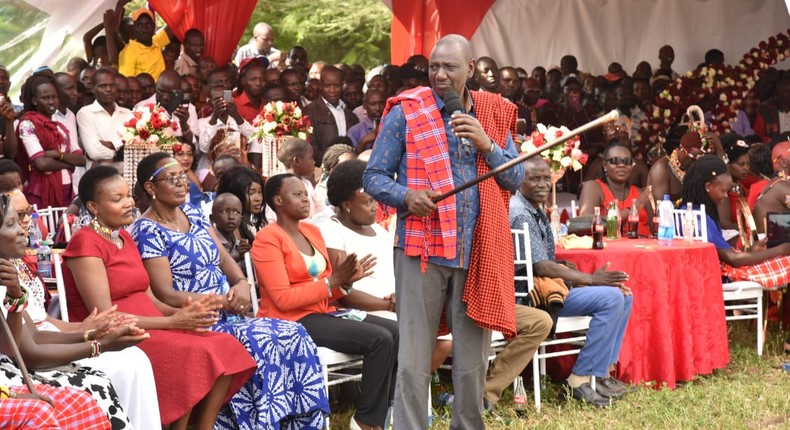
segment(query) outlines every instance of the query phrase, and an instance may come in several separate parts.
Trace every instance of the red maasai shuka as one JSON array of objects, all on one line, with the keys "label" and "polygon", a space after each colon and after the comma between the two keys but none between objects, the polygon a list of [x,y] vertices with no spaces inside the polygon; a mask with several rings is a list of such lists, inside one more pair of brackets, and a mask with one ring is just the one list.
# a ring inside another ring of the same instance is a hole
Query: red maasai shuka
[{"label": "red maasai shuka", "polygon": [[[502,332],[508,338],[516,335],[513,275],[514,271],[512,238],[510,232],[508,215],[510,192],[501,188],[493,177],[478,184],[480,204],[478,218],[474,232],[470,261],[463,299],[467,304],[467,314],[481,327]],[[407,188],[415,189],[432,189],[442,195],[454,188],[444,124],[432,90],[426,87],[418,87],[389,99],[382,118],[396,105],[401,104],[406,121]],[[428,257],[438,256],[449,259],[455,258],[457,243],[457,223],[455,195],[438,203],[438,209],[428,217],[420,218],[411,215],[406,221],[404,254],[412,256],[420,256],[424,267]],[[493,142],[504,149],[509,132],[515,134],[517,107],[496,94],[470,91],[474,104],[475,116]],[[490,170],[482,154],[478,154],[477,173],[481,176]],[[449,333],[443,315],[439,334]]]},{"label": "red maasai shuka", "polygon": [[[407,187],[414,190],[431,189],[440,194],[448,192],[454,188],[447,141],[443,121],[431,88],[427,87],[418,87],[388,99],[382,118],[386,116],[392,107],[400,104],[406,120],[405,152],[407,159]],[[410,216],[406,219],[404,245],[404,253],[408,256],[421,256],[424,271],[428,257],[440,257],[452,260],[456,255],[457,240],[456,197],[452,196],[437,203],[437,210],[425,217]]]},{"label": "red maasai shuka", "polygon": [[790,256],[779,256],[754,265],[744,266],[735,268],[725,263],[721,263],[722,270],[722,274],[735,281],[751,281],[756,282],[765,288],[770,288],[781,287],[790,283]]}]

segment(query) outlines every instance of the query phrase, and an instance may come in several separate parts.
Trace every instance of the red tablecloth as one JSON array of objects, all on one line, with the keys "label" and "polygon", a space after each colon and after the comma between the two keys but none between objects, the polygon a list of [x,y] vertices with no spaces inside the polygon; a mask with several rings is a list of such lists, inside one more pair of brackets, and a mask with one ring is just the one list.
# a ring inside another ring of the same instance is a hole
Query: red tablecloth
[{"label": "red tablecloth", "polygon": [[571,261],[582,271],[591,272],[610,262],[610,269],[626,271],[630,277],[627,285],[632,289],[634,296],[632,313],[626,331],[619,359],[618,375],[625,381],[656,381],[659,387],[664,383],[671,388],[676,387],[676,381],[690,380],[696,375],[711,373],[715,369],[725,367],[729,361],[728,342],[719,262],[714,245],[707,243],[675,240],[671,246],[659,246],[656,240],[644,239],[606,241],[605,250],[574,250],[556,249],[556,259]]}]

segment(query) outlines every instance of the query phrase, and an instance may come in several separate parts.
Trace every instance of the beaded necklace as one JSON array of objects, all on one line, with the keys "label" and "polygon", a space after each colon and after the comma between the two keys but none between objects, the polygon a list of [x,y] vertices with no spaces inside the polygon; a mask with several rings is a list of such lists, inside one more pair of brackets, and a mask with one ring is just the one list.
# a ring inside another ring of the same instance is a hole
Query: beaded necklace
[{"label": "beaded necklace", "polygon": [[670,169],[674,176],[682,183],[685,173],[680,166],[680,162],[678,158],[678,151],[676,148],[671,154],[668,159]]},{"label": "beaded necklace", "polygon": [[119,249],[123,247],[123,240],[119,237],[120,233],[120,230],[113,230],[99,222],[95,216],[91,222],[91,226],[94,231],[102,237],[111,242]]},{"label": "beaded necklace", "polygon": [[29,303],[39,306],[43,309],[45,301],[45,297],[44,290],[37,276],[36,277],[22,259],[13,259],[12,261],[17,271],[21,285],[28,290],[32,300]]}]

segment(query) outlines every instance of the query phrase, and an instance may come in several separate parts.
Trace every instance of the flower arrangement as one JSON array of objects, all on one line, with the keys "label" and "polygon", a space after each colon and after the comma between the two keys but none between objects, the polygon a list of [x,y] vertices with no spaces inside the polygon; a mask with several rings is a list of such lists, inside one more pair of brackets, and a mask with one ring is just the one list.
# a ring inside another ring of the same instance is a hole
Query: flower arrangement
[{"label": "flower arrangement", "polygon": [[760,72],[790,57],[790,31],[786,31],[761,42],[744,55],[740,62],[733,66],[717,65],[707,66],[688,72],[673,82],[655,98],[652,113],[648,113],[648,119],[642,122],[639,132],[634,141],[639,147],[641,152],[646,152],[647,147],[660,147],[664,142],[667,131],[681,116],[687,107],[705,102],[707,112],[709,112],[710,130],[718,133],[731,132],[731,123],[737,116],[742,100],[753,87],[759,76]]},{"label": "flower arrangement", "polygon": [[[556,173],[560,172],[564,173],[569,166],[575,171],[579,171],[588,159],[588,155],[582,152],[580,148],[580,140],[578,135],[566,141],[564,145],[556,146],[539,153],[550,165],[552,172]],[[564,135],[569,134],[570,130],[563,126],[559,128],[552,126],[547,127],[539,123],[536,130],[528,137],[521,147],[521,152],[527,152],[532,151],[545,144],[556,140],[560,138]]]},{"label": "flower arrangement", "polygon": [[295,136],[303,139],[307,139],[307,134],[312,132],[312,127],[309,117],[305,116],[295,102],[287,103],[280,101],[276,101],[265,105],[260,113],[253,121],[252,125],[257,129],[252,136],[262,141],[265,136],[279,137],[290,136]]},{"label": "flower arrangement", "polygon": [[165,109],[158,105],[148,104],[134,108],[132,114],[133,116],[123,124],[124,128],[121,133],[121,136],[127,146],[138,146],[143,145],[154,146],[162,149],[170,146],[177,142],[176,133],[179,129],[179,124],[177,120],[172,119]]}]

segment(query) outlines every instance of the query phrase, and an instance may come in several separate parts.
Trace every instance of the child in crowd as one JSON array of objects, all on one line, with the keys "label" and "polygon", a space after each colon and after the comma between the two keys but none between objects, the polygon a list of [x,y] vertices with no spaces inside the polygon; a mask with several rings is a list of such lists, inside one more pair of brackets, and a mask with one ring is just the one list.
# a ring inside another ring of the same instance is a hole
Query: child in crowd
[{"label": "child in crowd", "polygon": [[324,203],[316,198],[315,191],[313,184],[309,179],[315,172],[315,164],[312,146],[304,140],[294,137],[287,139],[283,142],[278,150],[278,159],[285,167],[287,172],[295,175],[303,182],[307,191],[310,202],[310,210],[308,221],[318,213],[324,209]]},{"label": "child in crowd", "polygon": [[15,189],[22,189],[23,185],[21,177],[21,172],[19,167],[13,160],[3,158],[5,159],[0,159],[0,192],[7,193]]},{"label": "child in crowd", "polygon": [[249,251],[251,247],[250,241],[241,237],[238,230],[242,220],[242,204],[239,198],[231,193],[224,193],[216,196],[212,209],[211,222],[218,234],[218,239],[234,260],[238,263],[240,268],[245,269],[243,262],[245,253]]}]

